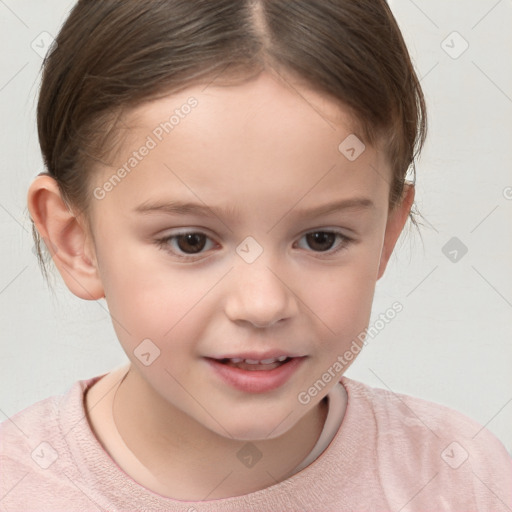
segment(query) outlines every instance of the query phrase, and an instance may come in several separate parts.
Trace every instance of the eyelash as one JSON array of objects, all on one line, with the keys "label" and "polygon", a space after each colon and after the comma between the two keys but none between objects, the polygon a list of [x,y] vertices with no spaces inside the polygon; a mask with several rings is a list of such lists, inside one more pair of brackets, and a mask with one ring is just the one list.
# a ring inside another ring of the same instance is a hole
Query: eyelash
[{"label": "eyelash", "polygon": [[[212,241],[206,234],[199,231],[186,231],[168,236],[155,240],[155,242],[159,248],[183,260],[187,261],[198,260],[197,256],[201,256],[203,252],[188,255],[178,254],[170,248],[170,242],[175,239],[177,239],[181,236],[192,235],[192,234],[205,236],[208,240]],[[354,240],[339,231],[325,229],[327,230],[322,230],[310,231],[301,236],[299,240],[301,240],[308,235],[321,233],[324,234],[331,234],[336,236],[338,240],[341,240],[336,248],[323,251],[315,251],[313,250],[309,251],[321,255],[326,255],[331,256],[347,248]]]}]

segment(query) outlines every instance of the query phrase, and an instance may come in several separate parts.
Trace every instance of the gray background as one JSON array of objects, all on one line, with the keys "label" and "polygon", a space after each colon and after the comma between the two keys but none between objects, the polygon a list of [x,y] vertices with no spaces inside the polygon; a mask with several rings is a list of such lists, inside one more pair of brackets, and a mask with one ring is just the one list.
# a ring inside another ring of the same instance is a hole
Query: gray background
[{"label": "gray background", "polygon": [[[372,323],[397,300],[405,309],[372,339],[346,375],[371,385],[445,404],[488,426],[512,452],[512,143],[512,32],[512,2],[508,0],[394,0],[391,4],[405,37],[426,94],[430,116],[430,136],[418,166],[417,203],[426,220],[420,237],[414,230],[406,231],[383,279],[377,285]],[[74,0],[0,0],[0,113],[1,117],[0,262],[1,359],[0,422],[39,399],[65,392],[74,381],[99,375],[127,361],[117,342],[104,301],[88,302],[74,297],[58,279],[55,297],[48,291],[37,266],[26,207],[26,193],[32,178],[43,169],[36,136],[35,113],[41,61],[36,44],[44,48],[44,31],[55,36]],[[444,247],[455,236],[454,246]],[[463,256],[461,243],[469,250]]]}]

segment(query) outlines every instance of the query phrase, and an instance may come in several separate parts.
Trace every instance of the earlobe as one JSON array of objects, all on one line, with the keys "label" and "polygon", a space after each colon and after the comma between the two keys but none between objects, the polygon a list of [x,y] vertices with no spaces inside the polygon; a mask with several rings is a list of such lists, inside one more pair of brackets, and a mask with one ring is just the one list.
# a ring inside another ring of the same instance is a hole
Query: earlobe
[{"label": "earlobe", "polygon": [[384,273],[394,248],[407,220],[414,201],[415,189],[413,183],[405,183],[401,202],[394,207],[390,212],[388,217],[379,267],[377,279],[380,279]]},{"label": "earlobe", "polygon": [[40,235],[51,254],[53,260],[66,284],[72,293],[81,298],[88,300],[96,300],[105,296],[94,255],[94,248],[86,229],[64,202],[55,179],[48,175],[38,175],[29,187],[27,200],[29,212]]}]

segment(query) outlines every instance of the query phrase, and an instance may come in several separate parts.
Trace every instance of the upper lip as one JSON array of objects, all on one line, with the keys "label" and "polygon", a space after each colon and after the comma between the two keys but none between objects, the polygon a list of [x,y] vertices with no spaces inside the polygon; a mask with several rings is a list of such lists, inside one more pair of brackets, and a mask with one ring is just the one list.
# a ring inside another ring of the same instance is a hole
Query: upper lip
[{"label": "upper lip", "polygon": [[257,352],[231,353],[219,356],[212,356],[213,359],[234,359],[239,358],[244,359],[255,360],[260,361],[270,359],[276,359],[280,357],[285,356],[291,358],[298,357],[302,357],[302,356],[280,350],[272,350],[264,352]]}]

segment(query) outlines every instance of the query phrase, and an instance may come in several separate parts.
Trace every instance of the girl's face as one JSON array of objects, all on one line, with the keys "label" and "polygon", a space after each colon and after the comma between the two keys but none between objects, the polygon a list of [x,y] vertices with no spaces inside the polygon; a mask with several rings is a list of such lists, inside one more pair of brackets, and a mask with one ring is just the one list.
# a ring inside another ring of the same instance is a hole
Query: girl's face
[{"label": "girl's face", "polygon": [[[328,99],[294,84],[293,88],[263,73],[257,80],[234,86],[194,87],[135,109],[127,119],[128,135],[114,161],[97,172],[91,216],[95,259],[117,335],[133,366],[154,393],[172,410],[182,411],[218,435],[244,440],[275,438],[290,429],[327,394],[341,375],[339,360],[368,324],[374,289],[407,215],[399,210],[388,218],[388,200],[391,171],[382,153],[371,147],[363,148],[352,133],[350,116]],[[244,372],[214,360],[238,357],[261,360],[280,356],[294,357],[277,370],[278,362]],[[336,378],[322,380],[324,373],[338,369]],[[310,391],[316,382],[319,392]]]}]

